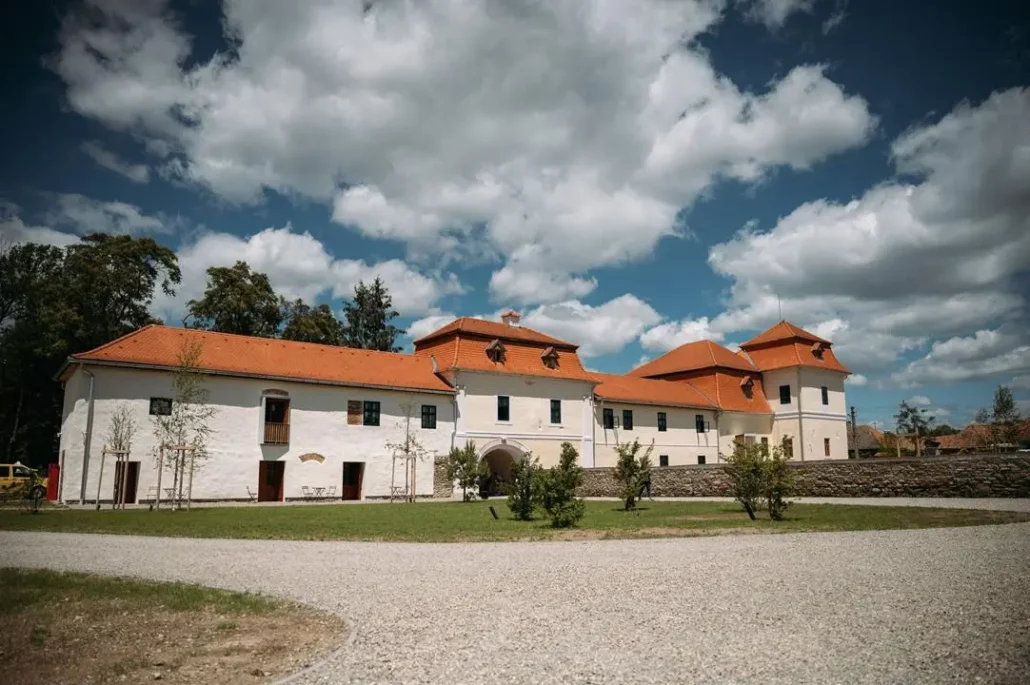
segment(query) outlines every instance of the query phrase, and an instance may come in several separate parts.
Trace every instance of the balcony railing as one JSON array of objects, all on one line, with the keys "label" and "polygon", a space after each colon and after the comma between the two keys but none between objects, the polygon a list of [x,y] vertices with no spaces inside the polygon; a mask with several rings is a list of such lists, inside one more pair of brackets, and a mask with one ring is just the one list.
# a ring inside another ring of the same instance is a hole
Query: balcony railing
[{"label": "balcony railing", "polygon": [[289,424],[279,423],[275,423],[265,422],[264,437],[263,444],[270,445],[285,445],[289,444]]}]

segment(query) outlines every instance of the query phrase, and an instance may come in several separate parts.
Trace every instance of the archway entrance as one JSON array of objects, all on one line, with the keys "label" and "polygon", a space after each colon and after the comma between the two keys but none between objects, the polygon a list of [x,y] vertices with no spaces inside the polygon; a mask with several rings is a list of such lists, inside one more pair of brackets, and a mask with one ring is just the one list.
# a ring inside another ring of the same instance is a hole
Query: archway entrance
[{"label": "archway entrance", "polygon": [[505,495],[505,486],[510,482],[512,466],[515,460],[524,458],[522,452],[511,446],[489,448],[484,454],[482,459],[487,469],[487,474],[480,482],[480,496],[484,498]]}]

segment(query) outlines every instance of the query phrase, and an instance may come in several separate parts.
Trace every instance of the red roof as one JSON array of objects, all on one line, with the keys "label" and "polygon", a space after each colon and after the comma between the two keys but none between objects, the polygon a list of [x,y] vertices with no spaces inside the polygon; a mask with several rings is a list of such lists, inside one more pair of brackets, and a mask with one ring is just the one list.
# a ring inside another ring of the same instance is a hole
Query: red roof
[{"label": "red roof", "polygon": [[627,374],[638,377],[657,377],[687,371],[719,367],[751,372],[757,370],[748,360],[736,355],[727,348],[707,340],[703,340],[685,344],[631,371]]},{"label": "red roof", "polygon": [[88,352],[72,355],[73,360],[144,367],[168,368],[177,366],[179,356],[188,340],[202,344],[199,367],[206,371],[231,375],[254,376],[336,384],[453,393],[453,388],[432,370],[432,362],[426,357],[282,340],[244,336],[190,329],[150,325]]},{"label": "red roof", "polygon": [[481,336],[493,339],[498,338],[505,341],[530,342],[569,348],[573,350],[578,349],[578,345],[561,340],[529,328],[468,317],[461,317],[437,330],[430,333],[414,341],[416,350],[427,342],[444,336],[462,334],[462,337],[475,336]]},{"label": "red roof", "polygon": [[[486,338],[475,335],[471,337],[459,333],[418,343],[414,355],[427,360],[430,356],[435,358],[440,371],[460,370],[555,378],[593,382],[597,382],[583,367],[574,347],[564,347],[551,343],[533,343],[513,341],[501,342],[504,346],[504,353],[500,361],[495,362],[487,353],[487,348],[496,338]],[[544,363],[544,356],[549,349],[553,349],[557,362],[552,369]]]},{"label": "red roof", "polygon": [[630,376],[594,373],[594,377],[601,383],[594,388],[595,395],[606,400],[637,404],[707,408],[712,409],[717,408],[716,403],[688,383],[638,378]]},{"label": "red roof", "polygon": [[[772,412],[766,399],[761,376],[753,371],[749,373],[740,371],[719,368],[687,372],[666,377],[664,382],[686,382],[713,400],[722,409],[726,411],[768,414]],[[745,392],[743,381],[749,377],[752,381],[752,390],[750,398]]]},{"label": "red roof", "polygon": [[797,339],[812,342],[820,342],[829,345],[828,341],[813,334],[784,320],[783,320],[772,327],[755,337],[739,346],[744,350],[752,346],[761,345],[782,341],[787,341]]},{"label": "red roof", "polygon": [[822,343],[825,345],[819,357],[813,350],[813,343],[788,341],[781,343],[774,343],[757,347],[751,347],[743,352],[754,364],[757,369],[764,371],[797,366],[820,368],[846,373],[850,373],[848,369],[842,365],[836,357],[828,343]]}]

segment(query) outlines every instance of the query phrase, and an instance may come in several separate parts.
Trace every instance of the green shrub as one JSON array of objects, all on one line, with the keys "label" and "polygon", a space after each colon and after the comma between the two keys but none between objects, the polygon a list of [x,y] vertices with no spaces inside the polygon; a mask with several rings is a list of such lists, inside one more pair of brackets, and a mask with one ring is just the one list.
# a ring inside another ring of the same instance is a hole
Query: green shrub
[{"label": "green shrub", "polygon": [[470,501],[476,497],[476,492],[481,478],[487,474],[487,465],[480,460],[474,442],[468,441],[463,448],[454,447],[448,455],[447,466],[447,477],[453,482],[457,482],[462,491],[463,501]]},{"label": "green shrub", "polygon": [[781,448],[774,448],[766,458],[763,465],[763,477],[764,495],[767,503],[769,515],[772,520],[782,520],[784,513],[791,503],[787,499],[793,494],[795,485],[793,471],[788,464],[789,460]]},{"label": "green shrub", "polygon": [[637,499],[644,485],[650,481],[651,471],[651,462],[650,457],[654,448],[653,442],[646,450],[643,455],[639,454],[642,446],[636,438],[631,444],[619,443],[615,447],[618,458],[614,473],[615,480],[620,486],[620,498],[624,504],[624,508],[628,511],[635,508]]},{"label": "green shrub", "polygon": [[542,478],[541,491],[542,504],[551,519],[552,527],[561,528],[574,526],[584,515],[585,505],[583,500],[576,497],[575,491],[582,484],[584,471],[578,464],[578,452],[570,442],[562,442],[559,464],[547,470]]},{"label": "green shrub", "polygon": [[515,459],[511,467],[511,480],[506,486],[508,506],[514,516],[519,520],[527,521],[532,520],[533,512],[540,500],[541,478],[541,468],[537,460],[530,453],[521,458]]},{"label": "green shrub", "polygon": [[727,458],[726,471],[733,484],[735,498],[744,505],[755,510],[764,503],[772,520],[782,520],[784,513],[790,504],[788,499],[794,492],[794,479],[793,472],[789,465],[789,459],[781,446],[775,446],[770,450],[767,445],[737,445],[733,454]]}]

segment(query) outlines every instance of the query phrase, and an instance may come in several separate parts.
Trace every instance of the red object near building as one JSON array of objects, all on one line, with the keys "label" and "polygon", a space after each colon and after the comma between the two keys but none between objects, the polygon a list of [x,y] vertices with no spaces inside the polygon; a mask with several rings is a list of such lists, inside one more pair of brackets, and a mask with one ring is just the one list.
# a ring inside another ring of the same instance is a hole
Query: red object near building
[{"label": "red object near building", "polygon": [[49,464],[48,477],[48,481],[46,498],[50,501],[58,501],[59,495],[60,465],[56,463]]}]

